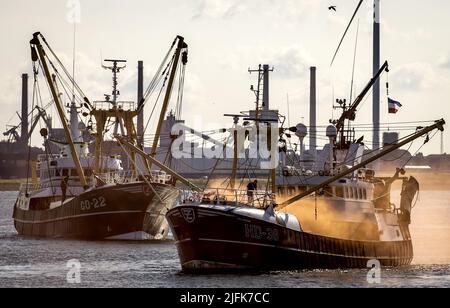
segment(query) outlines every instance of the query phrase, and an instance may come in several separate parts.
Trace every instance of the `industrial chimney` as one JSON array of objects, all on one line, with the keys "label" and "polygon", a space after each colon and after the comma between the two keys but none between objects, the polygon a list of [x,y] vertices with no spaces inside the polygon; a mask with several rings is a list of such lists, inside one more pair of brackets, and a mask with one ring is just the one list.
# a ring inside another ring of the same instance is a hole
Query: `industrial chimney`
[{"label": "industrial chimney", "polygon": [[22,74],[22,100],[21,121],[21,142],[24,147],[28,144],[28,125],[29,127],[28,118],[28,112],[29,114],[28,107],[28,74]]},{"label": "industrial chimney", "polygon": [[[143,74],[143,61],[138,61],[138,82],[137,93],[138,109],[142,105],[144,81]],[[141,144],[143,143],[144,127],[144,110],[142,109],[140,113],[138,115],[137,126],[137,130],[138,140]]]},{"label": "industrial chimney", "polygon": [[[380,68],[380,0],[374,0],[374,12],[373,35],[373,76],[376,75]],[[373,149],[380,149],[380,83],[377,79],[373,87]]]},{"label": "industrial chimney", "polygon": [[269,70],[269,65],[263,65],[264,86],[263,93],[263,110],[265,111],[269,111],[270,108],[269,103],[269,74],[270,68]]},{"label": "industrial chimney", "polygon": [[315,157],[316,156],[317,142],[317,134],[316,111],[316,67],[311,67],[310,70],[310,154],[314,156]]}]

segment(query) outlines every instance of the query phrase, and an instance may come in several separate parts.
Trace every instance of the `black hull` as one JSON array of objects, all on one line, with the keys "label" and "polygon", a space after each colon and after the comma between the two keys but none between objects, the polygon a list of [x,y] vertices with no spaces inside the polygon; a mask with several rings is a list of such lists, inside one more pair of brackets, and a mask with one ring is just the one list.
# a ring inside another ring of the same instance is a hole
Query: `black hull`
[{"label": "black hull", "polygon": [[37,237],[81,239],[86,240],[101,240],[120,235],[136,232],[144,232],[150,236],[157,238],[168,232],[164,216],[166,212],[176,204],[179,191],[172,186],[160,184],[152,184],[163,203],[145,183],[133,183],[124,185],[119,185],[96,189],[84,193],[56,208],[47,210],[23,210],[15,205],[13,217],[16,230],[21,235]]},{"label": "black hull", "polygon": [[168,212],[167,218],[175,238],[179,256],[183,271],[190,273],[207,273],[228,271],[257,271],[352,268],[366,268],[369,261],[375,259],[380,261],[381,265],[391,267],[409,265],[413,258],[413,249],[411,240],[391,242],[371,241],[352,241],[326,237],[292,230],[285,227],[262,220],[234,214],[230,211],[225,211],[195,206],[185,206],[175,208]]}]

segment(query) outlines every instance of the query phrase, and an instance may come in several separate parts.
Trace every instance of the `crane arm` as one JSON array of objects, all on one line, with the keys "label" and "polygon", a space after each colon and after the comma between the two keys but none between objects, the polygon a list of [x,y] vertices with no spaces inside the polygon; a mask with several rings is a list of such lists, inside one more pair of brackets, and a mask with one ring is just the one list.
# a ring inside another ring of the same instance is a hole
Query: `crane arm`
[{"label": "crane arm", "polygon": [[423,136],[426,135],[432,131],[437,129],[444,132],[444,127],[445,123],[444,118],[440,120],[436,121],[434,125],[427,127],[423,128],[405,140],[395,145],[391,145],[383,151],[364,161],[350,169],[347,170],[335,176],[316,186],[309,189],[305,192],[298,195],[290,199],[285,201],[276,207],[278,211],[288,206],[293,203],[298,201],[320,190],[346,176],[350,174],[383,157],[388,154],[393,152],[398,149]]},{"label": "crane arm", "polygon": [[374,77],[372,78],[363,90],[351,105],[349,109],[343,113],[339,120],[337,122],[336,127],[338,132],[339,132],[343,129],[345,124],[345,120],[355,121],[356,113],[358,107],[361,103],[367,94],[376,82],[380,77],[384,70],[385,71],[389,71],[389,66],[387,61],[385,61],[385,62]]}]

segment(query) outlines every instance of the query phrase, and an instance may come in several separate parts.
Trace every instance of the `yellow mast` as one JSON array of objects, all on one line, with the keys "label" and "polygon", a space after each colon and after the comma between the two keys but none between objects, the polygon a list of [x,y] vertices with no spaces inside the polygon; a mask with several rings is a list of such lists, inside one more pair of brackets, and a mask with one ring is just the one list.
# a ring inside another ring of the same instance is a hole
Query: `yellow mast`
[{"label": "yellow mast", "polygon": [[59,94],[57,92],[55,84],[49,70],[47,63],[45,59],[45,52],[39,40],[40,32],[33,33],[33,38],[30,42],[32,48],[36,48],[50,89],[60,118],[62,123],[66,139],[69,145],[72,157],[74,161],[80,181],[83,187],[88,187],[88,184],[86,180],[82,166],[71,135],[62,105]]},{"label": "yellow mast", "polygon": [[[164,100],[159,119],[153,144],[150,155],[153,157],[155,157],[160,134],[161,134],[162,125],[166,114],[168,105],[171,95],[172,88],[178,65],[181,54],[182,49],[187,48],[187,44],[184,42],[184,38],[178,35],[178,45],[175,54],[174,61],[172,65],[172,68],[168,83],[167,89]],[[152,162],[150,160],[149,165],[150,170]]]},{"label": "yellow mast", "polygon": [[[136,110],[122,110],[118,111],[116,106],[111,109],[112,110],[93,109],[90,114],[94,116],[96,120],[96,140],[95,163],[94,170],[97,174],[102,172],[102,163],[101,158],[103,138],[103,133],[107,119],[109,118],[113,118],[117,119],[125,124],[127,135],[133,142],[137,140],[137,135],[133,119],[140,113]],[[132,150],[130,154],[132,162],[132,167],[134,172],[136,172],[136,165],[135,154]]]}]

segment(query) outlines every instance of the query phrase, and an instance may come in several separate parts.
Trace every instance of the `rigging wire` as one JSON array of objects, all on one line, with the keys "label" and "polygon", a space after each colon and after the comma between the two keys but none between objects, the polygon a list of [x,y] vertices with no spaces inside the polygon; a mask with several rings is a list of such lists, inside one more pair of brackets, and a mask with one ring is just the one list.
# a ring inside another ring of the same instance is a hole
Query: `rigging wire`
[{"label": "rigging wire", "polygon": [[352,102],[353,96],[354,77],[355,71],[356,58],[357,52],[358,40],[359,34],[360,20],[358,19],[357,29],[356,34],[356,39],[355,44],[353,61],[352,74],[351,83],[350,98],[350,102]]},{"label": "rigging wire", "polygon": [[332,66],[340,48],[349,29],[352,23],[360,8],[362,3],[363,3],[363,0],[360,0],[360,1],[346,29],[344,33],[336,50],[332,60],[330,66]]},{"label": "rigging wire", "polygon": [[177,39],[177,37],[173,42],[171,46],[165,56],[162,62],[146,90],[144,93],[143,100],[144,107],[149,97],[153,92],[158,83],[159,78],[164,75],[166,70],[168,70],[170,63],[166,66],[165,70],[163,72],[162,70],[174,47],[176,43]]},{"label": "rigging wire", "polygon": [[[165,75],[164,80],[157,97],[152,110],[145,127],[144,129],[144,133],[147,130],[154,113],[155,110],[157,106],[162,93],[166,85],[166,83],[169,77],[170,71],[170,69],[166,69],[164,75]],[[174,56],[169,64],[168,68],[172,67],[173,64],[174,66]],[[162,77],[161,75],[161,78],[158,80],[161,81]]]},{"label": "rigging wire", "polygon": [[[82,90],[76,82],[72,77],[59,58],[47,42],[45,38],[41,33],[40,35],[42,39],[42,40],[49,50],[52,55],[63,70],[64,73],[67,77],[72,84],[73,82],[74,87],[79,93],[83,98],[84,101],[90,105],[89,101],[86,96]],[[46,56],[48,58],[49,58],[47,54]]]},{"label": "rigging wire", "polygon": [[72,72],[73,81],[72,86],[72,92],[73,100],[75,100],[75,70],[76,56],[75,51],[76,53],[76,22],[73,22],[73,53]]}]

